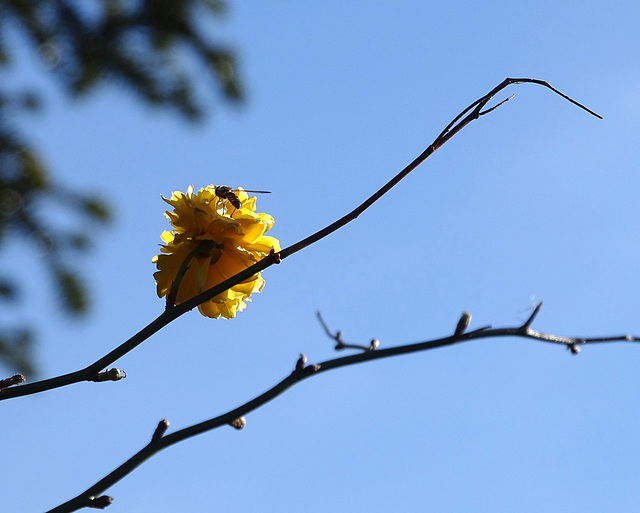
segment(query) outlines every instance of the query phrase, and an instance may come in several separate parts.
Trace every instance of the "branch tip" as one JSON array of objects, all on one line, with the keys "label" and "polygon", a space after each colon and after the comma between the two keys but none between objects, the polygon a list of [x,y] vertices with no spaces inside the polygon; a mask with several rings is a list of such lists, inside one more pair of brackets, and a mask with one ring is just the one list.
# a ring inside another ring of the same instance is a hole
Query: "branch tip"
[{"label": "branch tip", "polygon": [[515,94],[512,94],[511,96],[505,99],[496,105],[484,111],[479,112],[478,115],[481,116],[489,113],[495,110],[506,103],[510,100],[515,97]]},{"label": "branch tip", "polygon": [[166,419],[162,419],[158,424],[152,436],[152,440],[150,441],[154,442],[161,439],[170,425],[169,421]]},{"label": "branch tip", "polygon": [[533,321],[539,312],[542,306],[543,306],[543,302],[541,300],[534,308],[533,312],[521,327],[521,329],[525,330],[529,329]]},{"label": "branch tip", "polygon": [[335,338],[340,335],[342,334],[339,332],[334,336],[330,331],[327,324],[326,323],[323,318],[320,311],[317,311],[316,314],[317,318],[328,337],[336,339]]},{"label": "branch tip", "polygon": [[454,332],[454,336],[459,336],[463,334],[469,326],[471,319],[471,314],[466,311],[462,313],[460,318],[457,324]]},{"label": "branch tip", "polygon": [[336,342],[335,343],[334,350],[357,349],[366,352],[373,351],[377,349],[380,343],[378,339],[372,339],[368,345],[347,343],[343,341],[343,333],[339,329],[334,335],[331,331],[318,310],[316,315],[327,336]]},{"label": "branch tip", "polygon": [[298,360],[297,360],[295,368],[296,371],[301,371],[304,369],[307,362],[307,357],[302,353],[301,352]]},{"label": "branch tip", "polygon": [[546,81],[538,79],[528,78],[508,78],[499,86],[499,90],[511,84],[530,83],[540,85],[547,88],[561,97],[592,115],[600,119],[604,118],[593,111],[560,91]]}]

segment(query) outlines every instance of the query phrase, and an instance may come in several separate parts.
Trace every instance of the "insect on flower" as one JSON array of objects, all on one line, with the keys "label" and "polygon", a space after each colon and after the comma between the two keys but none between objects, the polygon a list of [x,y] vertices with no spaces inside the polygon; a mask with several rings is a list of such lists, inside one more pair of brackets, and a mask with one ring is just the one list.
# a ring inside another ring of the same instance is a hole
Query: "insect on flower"
[{"label": "insect on flower", "polygon": [[[158,269],[154,274],[159,298],[167,296],[167,305],[179,305],[212,288],[270,255],[280,252],[279,240],[265,234],[274,224],[273,216],[256,211],[256,197],[250,197],[240,188],[210,185],[195,191],[190,184],[186,192],[173,191],[170,198],[162,198],[172,208],[164,214],[169,219],[172,229],[162,233],[160,253],[152,259]],[[252,295],[261,291],[265,283],[259,272],[239,284],[198,305],[198,309],[205,317],[230,319],[245,308]],[[238,208],[231,202],[235,200],[239,201]]]},{"label": "insect on flower", "polygon": [[[237,196],[229,186],[214,186],[215,194],[218,197],[223,200],[228,200],[235,209],[240,209],[241,203]],[[271,191],[250,190],[245,190],[245,192],[250,193],[267,194]]]}]

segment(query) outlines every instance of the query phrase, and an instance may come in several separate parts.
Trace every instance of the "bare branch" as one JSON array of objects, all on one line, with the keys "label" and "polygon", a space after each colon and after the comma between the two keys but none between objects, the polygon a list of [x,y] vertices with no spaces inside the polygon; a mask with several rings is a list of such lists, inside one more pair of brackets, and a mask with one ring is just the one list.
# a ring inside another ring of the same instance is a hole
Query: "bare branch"
[{"label": "bare branch", "polygon": [[80,382],[93,380],[100,371],[110,365],[181,315],[271,266],[279,263],[285,258],[326,237],[355,219],[383,196],[470,122],[502,105],[505,101],[485,111],[481,111],[495,95],[510,85],[528,83],[540,85],[549,89],[563,98],[600,119],[599,115],[557,90],[545,81],[529,78],[507,78],[484,96],[465,108],[425,150],[400,172],[370,197],[352,211],[326,227],[277,253],[271,254],[245,270],[185,302],[175,306],[171,305],[172,299],[168,297],[167,310],[139,332],[109,353],[84,369],[38,382],[0,390],[0,400],[32,394]]},{"label": "bare branch", "polygon": [[327,371],[372,360],[430,350],[462,342],[486,338],[509,337],[519,337],[564,345],[575,354],[578,345],[590,343],[623,341],[640,342],[640,337],[628,335],[587,338],[561,336],[542,333],[531,329],[529,325],[543,304],[539,303],[529,320],[523,325],[515,327],[492,329],[487,327],[438,339],[372,351],[368,351],[307,366],[304,354],[299,358],[293,372],[272,388],[241,406],[224,414],[164,436],[154,435],[151,442],[119,467],[85,491],[69,501],[49,511],[48,513],[69,513],[87,506],[91,498],[105,491],[130,473],[153,455],[170,446],[190,438],[229,424],[240,430],[245,424],[244,416],[277,397],[295,384],[309,377]]},{"label": "bare branch", "polygon": [[527,78],[507,78],[483,97],[475,101],[460,113],[454,119],[436,139],[423,152],[386,184],[355,209],[332,224],[297,243],[284,249],[280,253],[282,259],[320,240],[355,219],[422,163],[433,153],[473,120],[492,111],[497,107],[504,104],[506,100],[495,107],[483,112],[482,110],[495,95],[510,85],[529,83],[540,85],[549,89],[576,106],[601,119],[599,115],[569,97],[553,87],[548,82],[537,79]]},{"label": "bare branch", "polygon": [[358,344],[346,343],[342,340],[342,332],[338,331],[333,335],[325,322],[322,317],[319,311],[316,314],[318,319],[322,326],[327,336],[336,342],[334,349],[336,350],[351,349],[357,349],[363,351],[371,351],[377,349],[379,346],[379,340],[375,339],[371,340],[368,346]]}]

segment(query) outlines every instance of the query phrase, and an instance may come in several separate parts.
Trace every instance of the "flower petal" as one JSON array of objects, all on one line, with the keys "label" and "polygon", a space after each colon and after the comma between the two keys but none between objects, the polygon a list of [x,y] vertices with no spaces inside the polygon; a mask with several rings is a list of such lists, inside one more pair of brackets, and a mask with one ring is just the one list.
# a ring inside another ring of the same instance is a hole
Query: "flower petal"
[{"label": "flower petal", "polygon": [[[159,254],[152,259],[158,270],[154,275],[157,286],[157,292],[160,297],[169,294],[176,279],[180,279],[176,301],[179,304],[228,279],[265,257],[272,251],[280,251],[279,241],[273,237],[264,235],[274,224],[274,219],[270,215],[256,212],[256,198],[248,196],[246,192],[239,188],[232,192],[240,203],[240,209],[233,206],[229,200],[229,189],[224,189],[226,198],[217,195],[216,186],[211,185],[200,189],[194,194],[191,184],[185,193],[174,191],[169,199],[162,197],[174,210],[165,214],[174,230],[161,233],[163,244]],[[201,314],[213,318],[231,318],[244,309],[251,294],[262,290],[264,281],[258,272],[244,282],[234,286],[197,307]]]}]

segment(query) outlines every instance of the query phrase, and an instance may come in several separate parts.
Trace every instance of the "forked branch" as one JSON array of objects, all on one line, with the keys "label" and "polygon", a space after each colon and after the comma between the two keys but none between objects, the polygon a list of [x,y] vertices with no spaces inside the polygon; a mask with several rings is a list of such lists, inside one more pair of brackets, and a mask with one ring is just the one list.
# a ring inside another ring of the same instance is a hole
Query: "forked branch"
[{"label": "forked branch", "polygon": [[504,104],[507,100],[502,101],[495,106],[483,110],[496,95],[510,85],[528,83],[539,85],[549,89],[563,98],[600,119],[599,115],[557,90],[545,81],[529,78],[507,78],[488,93],[471,104],[455,117],[452,121],[422,153],[387,183],[360,205],[344,216],[321,230],[275,254],[270,255],[236,275],[185,302],[175,306],[169,301],[168,307],[162,314],[136,334],[106,355],[83,369],[45,380],[23,385],[10,387],[0,390],[0,400],[37,393],[84,381],[96,381],[101,370],[107,367],[132,350],[158,331],[181,315],[258,273],[331,234],[355,219],[423,162],[434,152],[472,121],[495,110],[499,106]]},{"label": "forked branch", "polygon": [[[493,329],[489,326],[465,332],[467,322],[470,318],[469,314],[463,314],[463,328],[456,327],[454,334],[442,338],[411,344],[375,350],[364,350],[367,346],[356,346],[360,353],[311,365],[305,365],[306,359],[302,354],[291,373],[272,388],[241,406],[221,415],[164,436],[169,424],[166,420],[160,422],[148,444],[119,467],[92,486],[71,500],[49,511],[48,513],[69,513],[85,507],[95,507],[94,500],[106,505],[112,502],[112,498],[101,494],[126,476],[152,456],[164,449],[187,439],[229,424],[237,429],[244,428],[246,415],[279,396],[295,384],[305,379],[327,371],[372,360],[430,350],[463,342],[493,337],[520,337],[563,345],[575,353],[578,346],[591,343],[622,341],[636,342],[640,341],[639,337],[627,335],[588,338],[578,337],[569,337],[543,333],[532,329],[531,325],[543,304],[539,303],[527,321],[519,326]],[[326,325],[321,321],[329,337],[335,341],[336,336],[332,334]]]}]

